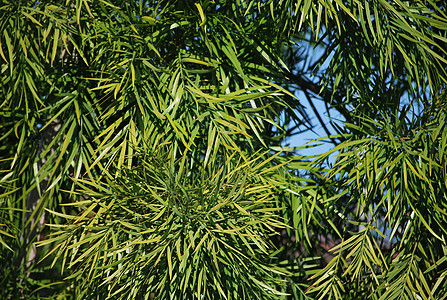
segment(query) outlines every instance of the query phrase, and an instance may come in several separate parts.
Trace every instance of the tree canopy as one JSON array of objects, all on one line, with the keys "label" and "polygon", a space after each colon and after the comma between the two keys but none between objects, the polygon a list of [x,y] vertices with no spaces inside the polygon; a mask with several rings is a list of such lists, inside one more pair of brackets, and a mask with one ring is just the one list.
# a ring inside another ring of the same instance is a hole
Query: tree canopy
[{"label": "tree canopy", "polygon": [[[444,1],[338,0],[191,1],[187,0],[128,1],[96,0],[34,1],[2,1],[0,8],[0,293],[5,299],[26,298],[200,299],[443,299],[447,293],[447,166],[447,91],[447,13]],[[310,143],[300,137],[319,127],[326,133]],[[330,144],[330,151],[319,150],[319,143]],[[302,154],[310,147],[314,155]]]}]

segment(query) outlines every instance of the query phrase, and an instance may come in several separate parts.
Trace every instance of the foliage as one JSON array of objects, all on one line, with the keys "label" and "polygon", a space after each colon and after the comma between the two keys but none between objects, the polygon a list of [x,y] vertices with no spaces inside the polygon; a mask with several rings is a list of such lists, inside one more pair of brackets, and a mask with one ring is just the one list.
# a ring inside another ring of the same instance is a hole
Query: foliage
[{"label": "foliage", "polygon": [[[241,1],[158,1],[70,0],[62,1],[3,1],[0,6],[0,242],[1,298],[34,297],[123,298],[144,297],[237,298],[305,298],[442,299],[446,293],[444,279],[446,272],[446,146],[447,18],[444,1],[325,1],[321,0]],[[305,157],[299,152],[309,146],[288,147],[287,138],[316,128],[308,112],[312,111],[328,136],[318,139],[331,144],[332,150]],[[330,120],[326,122],[315,101],[323,101]]]},{"label": "foliage", "polygon": [[[444,103],[437,109],[425,112],[420,116],[413,115],[405,111],[397,119],[380,122],[365,118],[362,127],[350,125],[364,139],[349,140],[337,146],[340,150],[339,157],[327,177],[333,180],[339,192],[324,202],[325,206],[342,208],[348,202],[355,206],[354,210],[341,212],[346,216],[345,222],[356,225],[361,225],[365,228],[358,232],[349,234],[334,248],[336,255],[328,265],[315,276],[321,277],[310,290],[322,294],[342,294],[349,288],[336,282],[351,282],[352,288],[361,289],[362,295],[370,295],[378,299],[399,299],[403,297],[418,299],[417,295],[427,299],[442,299],[446,294],[444,276],[446,271],[445,256],[446,218],[445,220],[446,172],[445,162],[446,156],[446,107]],[[337,274],[337,280],[319,282],[333,273]],[[392,247],[384,248],[382,243],[391,243]]]},{"label": "foliage", "polygon": [[114,180],[96,183],[79,179],[81,185],[80,200],[68,204],[79,207],[82,212],[78,216],[64,215],[70,221],[64,225],[57,225],[52,238],[38,243],[42,245],[56,243],[51,252],[62,259],[62,266],[76,270],[68,279],[73,278],[72,286],[77,297],[90,298],[96,295],[100,297],[139,298],[149,295],[165,298],[198,298],[201,294],[210,299],[270,298],[275,299],[282,293],[274,289],[285,284],[281,278],[285,271],[270,263],[276,250],[272,244],[271,236],[277,234],[277,229],[285,226],[277,212],[281,210],[279,199],[275,195],[279,189],[262,175],[270,171],[258,165],[255,160],[242,163],[235,169],[217,166],[210,167],[205,170],[191,170],[187,158],[182,159],[179,166],[165,163],[170,159],[165,155],[150,154],[141,156],[136,167],[122,169]]}]

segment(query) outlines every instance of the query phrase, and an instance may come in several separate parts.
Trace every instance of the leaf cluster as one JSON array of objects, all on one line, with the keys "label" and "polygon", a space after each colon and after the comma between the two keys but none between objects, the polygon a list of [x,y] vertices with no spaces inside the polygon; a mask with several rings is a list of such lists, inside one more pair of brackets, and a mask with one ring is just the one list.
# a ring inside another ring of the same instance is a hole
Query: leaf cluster
[{"label": "leaf cluster", "polygon": [[114,180],[101,182],[78,180],[80,190],[75,193],[77,200],[68,204],[79,209],[79,215],[59,215],[69,221],[63,225],[53,225],[52,238],[39,242],[38,246],[57,243],[48,255],[57,252],[53,266],[58,258],[62,260],[62,269],[72,270],[66,280],[70,281],[72,292],[79,298],[98,296],[106,298],[132,299],[137,298],[175,298],[194,299],[202,297],[220,299],[250,298],[274,299],[283,294],[277,290],[286,284],[284,277],[287,270],[272,264],[276,250],[270,237],[277,234],[277,229],[287,226],[278,214],[282,209],[275,194],[278,188],[257,174],[255,160],[250,161],[233,168],[226,164],[217,167],[199,170],[189,168],[185,160],[175,161],[174,165],[166,164],[167,155],[156,153],[140,155],[134,168],[122,168]]}]

